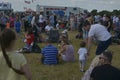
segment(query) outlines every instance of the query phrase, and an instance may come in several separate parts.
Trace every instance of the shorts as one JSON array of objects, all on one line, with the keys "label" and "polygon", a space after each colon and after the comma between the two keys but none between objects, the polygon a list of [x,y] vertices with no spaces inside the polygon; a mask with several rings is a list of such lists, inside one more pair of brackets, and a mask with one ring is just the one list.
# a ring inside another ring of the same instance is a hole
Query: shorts
[{"label": "shorts", "polygon": [[81,66],[85,66],[86,64],[86,60],[80,60],[80,64]]},{"label": "shorts", "polygon": [[99,41],[96,51],[96,55],[99,55],[103,52],[108,48],[112,41],[112,39],[110,38],[106,41]]}]

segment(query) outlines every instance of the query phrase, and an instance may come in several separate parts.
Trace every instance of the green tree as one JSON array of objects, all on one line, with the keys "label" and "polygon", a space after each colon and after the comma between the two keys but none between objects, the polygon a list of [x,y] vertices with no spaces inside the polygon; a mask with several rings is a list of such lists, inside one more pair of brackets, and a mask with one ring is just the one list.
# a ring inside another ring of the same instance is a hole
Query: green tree
[{"label": "green tree", "polygon": [[112,13],[114,15],[120,15],[120,10],[113,10]]},{"label": "green tree", "polygon": [[102,10],[104,11],[100,11],[98,14],[102,16],[105,14],[110,16],[111,14],[111,12],[106,10]]},{"label": "green tree", "polygon": [[91,11],[91,13],[94,17],[97,13],[97,9],[95,9]]}]

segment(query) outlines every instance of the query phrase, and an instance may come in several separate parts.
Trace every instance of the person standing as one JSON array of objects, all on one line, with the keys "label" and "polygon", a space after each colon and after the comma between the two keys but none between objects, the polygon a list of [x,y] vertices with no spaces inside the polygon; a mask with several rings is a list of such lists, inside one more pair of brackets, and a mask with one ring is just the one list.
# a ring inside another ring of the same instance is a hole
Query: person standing
[{"label": "person standing", "polygon": [[16,40],[16,36],[15,32],[10,29],[5,29],[1,32],[0,37],[0,44],[1,48],[0,55],[0,80],[25,80],[21,77],[25,76],[27,80],[32,80],[31,73],[29,69],[29,67],[27,63],[27,61],[23,54],[16,53],[14,50],[14,48]]},{"label": "person standing", "polygon": [[39,26],[40,30],[42,30],[43,32],[45,25],[44,23],[45,19],[43,15],[43,12],[40,12],[39,19]]},{"label": "person standing", "polygon": [[94,39],[98,41],[98,45],[96,51],[96,55],[99,55],[107,49],[111,43],[112,42],[111,35],[105,27],[106,26],[104,26],[100,24],[96,24],[90,25],[91,24],[87,21],[85,21],[83,25],[84,29],[88,31],[89,31],[88,34],[88,39],[87,44],[88,54],[89,54],[92,44],[92,42]]},{"label": "person standing", "polygon": [[19,37],[20,35],[21,28],[21,24],[20,20],[17,19],[15,22],[14,26],[15,28],[15,30]]},{"label": "person standing", "polygon": [[80,44],[80,48],[81,47],[78,51],[79,56],[80,68],[81,73],[82,72],[86,71],[84,69],[86,63],[87,55],[86,42],[82,41]]}]

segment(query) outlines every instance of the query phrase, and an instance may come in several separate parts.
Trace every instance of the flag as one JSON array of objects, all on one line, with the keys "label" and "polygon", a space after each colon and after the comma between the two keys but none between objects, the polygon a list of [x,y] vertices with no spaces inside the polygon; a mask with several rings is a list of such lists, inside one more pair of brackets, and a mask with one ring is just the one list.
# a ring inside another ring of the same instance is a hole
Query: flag
[{"label": "flag", "polygon": [[30,4],[32,2],[28,1],[25,0],[25,3]]}]

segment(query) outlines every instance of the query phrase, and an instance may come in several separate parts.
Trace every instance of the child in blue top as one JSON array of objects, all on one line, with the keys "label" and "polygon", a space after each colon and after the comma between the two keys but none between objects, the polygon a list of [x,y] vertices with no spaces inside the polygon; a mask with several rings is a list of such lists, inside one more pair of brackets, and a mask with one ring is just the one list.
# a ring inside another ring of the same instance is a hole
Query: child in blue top
[{"label": "child in blue top", "polygon": [[16,20],[15,23],[15,30],[19,36],[20,33],[21,27],[21,24],[19,20]]}]

